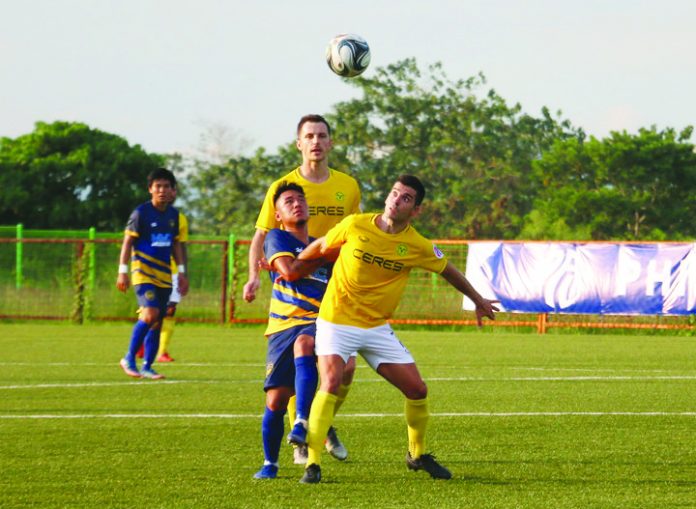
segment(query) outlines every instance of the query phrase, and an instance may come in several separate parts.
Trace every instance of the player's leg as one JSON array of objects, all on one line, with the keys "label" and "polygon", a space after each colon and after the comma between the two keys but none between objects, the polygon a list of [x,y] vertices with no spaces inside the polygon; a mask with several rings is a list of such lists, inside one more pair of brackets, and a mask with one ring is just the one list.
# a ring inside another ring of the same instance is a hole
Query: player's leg
[{"label": "player's leg", "polygon": [[166,313],[166,306],[171,292],[171,288],[163,288],[155,287],[154,292],[155,296],[153,305],[147,306],[143,306],[143,310],[140,316],[149,316],[149,319],[152,324],[144,340],[144,355],[142,367],[140,372],[143,377],[155,380],[164,378],[164,376],[156,372],[153,367],[159,347],[161,322]]},{"label": "player's leg", "polygon": [[[335,416],[347,397],[353,379],[356,366],[356,362],[357,354],[353,354],[347,361],[341,383],[336,394],[337,399],[334,411]],[[337,435],[337,431],[335,427],[331,426],[328,431],[325,443],[326,450],[335,458],[341,461],[347,459],[348,451]]]},{"label": "player's leg", "polygon": [[427,386],[421,376],[414,359],[408,350],[399,340],[389,325],[386,324],[369,330],[364,348],[361,352],[366,361],[383,377],[402,392],[406,398],[405,407],[405,414],[407,423],[408,449],[406,460],[409,469],[416,470],[424,469],[434,478],[447,479],[451,478],[451,474],[448,470],[437,463],[431,454],[425,454],[425,439],[429,413],[427,396],[428,392]]},{"label": "player's leg", "polygon": [[176,320],[175,316],[177,305],[178,304],[170,299],[170,302],[168,303],[166,315],[162,321],[159,346],[157,354],[157,362],[173,362],[174,360],[169,354],[169,347],[174,330]]},{"label": "player's leg", "polygon": [[167,311],[162,323],[159,348],[157,354],[157,362],[172,362],[173,360],[169,354],[169,346],[173,333],[176,320],[175,316],[177,305],[181,301],[181,296],[178,290],[178,276],[174,275],[172,279],[172,289],[167,306]]},{"label": "player's leg", "polygon": [[297,336],[294,345],[295,383],[296,417],[292,424],[292,429],[288,437],[289,442],[298,446],[306,444],[309,411],[317,386],[318,376],[314,351],[314,328],[305,331]]},{"label": "player's leg", "polygon": [[[136,355],[142,346],[147,335],[150,329],[158,320],[158,310],[154,285],[144,284],[134,285],[134,291],[140,307],[137,321],[133,327],[129,344],[126,354],[120,362],[121,367],[127,375],[139,379],[141,375],[137,368],[136,361]],[[143,312],[150,307],[150,312]]]},{"label": "player's leg", "polygon": [[320,481],[321,477],[320,469],[321,461],[321,453],[328,430],[333,421],[335,404],[337,399],[336,393],[340,384],[345,363],[342,357],[338,355],[319,355],[318,362],[320,381],[320,389],[316,394],[311,406],[309,418],[309,430],[307,438],[308,448],[308,457],[306,471],[300,482],[307,483],[315,483]]},{"label": "player's leg", "polygon": [[262,479],[275,478],[278,470],[278,457],[284,432],[284,417],[288,401],[294,392],[294,384],[295,374],[293,348],[295,337],[295,333],[291,330],[269,335],[267,341],[267,350],[266,361],[267,371],[264,386],[266,393],[266,405],[262,425],[262,437],[264,453],[264,465],[253,477]]},{"label": "player's leg", "polygon": [[269,388],[266,392],[266,405],[262,421],[262,439],[264,454],[264,463],[262,467],[253,477],[257,479],[271,479],[276,478],[279,466],[278,462],[281,445],[284,432],[284,416],[288,400],[292,394],[292,388],[288,387]]}]

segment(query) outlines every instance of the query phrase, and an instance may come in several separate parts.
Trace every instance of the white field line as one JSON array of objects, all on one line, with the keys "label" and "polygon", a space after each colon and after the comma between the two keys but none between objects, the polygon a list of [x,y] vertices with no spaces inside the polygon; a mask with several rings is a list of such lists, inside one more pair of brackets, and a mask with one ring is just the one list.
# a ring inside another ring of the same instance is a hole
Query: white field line
[{"label": "white field line", "polygon": [[[199,414],[52,414],[0,415],[0,420],[57,420],[80,419],[228,419],[232,420],[239,419],[262,419],[262,414]],[[696,412],[580,412],[456,412],[434,413],[430,416],[438,417],[501,418],[534,417],[687,417],[691,418],[696,417]],[[353,414],[341,414],[341,418],[403,418],[403,413],[355,413]]]},{"label": "white field line", "polygon": [[[426,377],[425,382],[606,382],[665,381],[696,380],[696,375],[662,375],[654,376],[640,375],[638,376],[586,376],[532,377]],[[127,386],[137,387],[176,384],[261,384],[263,380],[166,380],[152,381],[148,380],[138,381],[137,380],[117,382],[54,383],[0,385],[0,390],[43,389],[60,389],[94,387]],[[384,383],[385,379],[379,378],[357,379],[353,383]]]}]

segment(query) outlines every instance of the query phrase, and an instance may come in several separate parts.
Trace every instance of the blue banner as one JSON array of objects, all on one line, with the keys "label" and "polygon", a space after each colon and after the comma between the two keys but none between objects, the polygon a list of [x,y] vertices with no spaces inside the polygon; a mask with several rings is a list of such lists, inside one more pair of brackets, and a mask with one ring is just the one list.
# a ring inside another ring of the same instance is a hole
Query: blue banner
[{"label": "blue banner", "polygon": [[[501,310],[514,312],[643,315],[683,315],[696,313],[696,244],[660,243],[640,244],[543,242],[510,243],[501,242],[471,242],[468,248],[466,277],[484,297],[499,300]],[[471,300],[464,298],[464,309],[474,309]]]}]

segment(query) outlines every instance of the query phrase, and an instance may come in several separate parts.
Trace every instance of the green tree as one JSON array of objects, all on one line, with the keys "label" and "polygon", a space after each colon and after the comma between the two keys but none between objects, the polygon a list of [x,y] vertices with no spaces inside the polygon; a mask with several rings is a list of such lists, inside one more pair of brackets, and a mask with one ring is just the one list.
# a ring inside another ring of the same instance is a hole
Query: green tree
[{"label": "green tree", "polygon": [[56,122],[49,124],[38,121],[33,132],[14,139],[0,138],[0,224],[22,223],[29,228],[85,228],[93,226],[100,230],[121,230],[134,206],[147,199],[146,175],[162,163],[160,156],[146,153],[139,145],[131,146],[121,137],[91,128],[82,123]]},{"label": "green tree", "polygon": [[520,238],[531,238],[595,240],[672,240],[692,238],[696,235],[696,225],[693,220],[693,211],[696,204],[696,155],[693,144],[688,142],[693,131],[690,127],[678,133],[673,130],[640,129],[635,135],[624,132],[614,132],[606,139],[572,139],[558,140],[533,166],[532,180],[538,188],[533,210],[526,216]]}]

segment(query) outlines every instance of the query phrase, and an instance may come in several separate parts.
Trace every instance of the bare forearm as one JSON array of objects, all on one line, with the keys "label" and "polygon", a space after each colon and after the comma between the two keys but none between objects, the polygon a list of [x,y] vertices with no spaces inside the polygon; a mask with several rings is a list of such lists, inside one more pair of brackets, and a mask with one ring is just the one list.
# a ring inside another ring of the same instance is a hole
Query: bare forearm
[{"label": "bare forearm", "polygon": [[249,262],[248,275],[249,280],[253,280],[258,279],[260,270],[258,262],[263,258],[263,247],[266,234],[263,230],[257,230],[252,239],[249,249],[248,262]]},{"label": "bare forearm", "polygon": [[441,274],[443,278],[447,280],[450,284],[463,294],[472,300],[475,304],[479,304],[483,300],[481,296],[474,288],[461,272],[452,264],[449,261],[445,269]]}]

